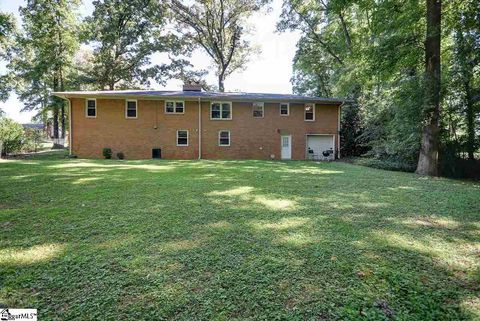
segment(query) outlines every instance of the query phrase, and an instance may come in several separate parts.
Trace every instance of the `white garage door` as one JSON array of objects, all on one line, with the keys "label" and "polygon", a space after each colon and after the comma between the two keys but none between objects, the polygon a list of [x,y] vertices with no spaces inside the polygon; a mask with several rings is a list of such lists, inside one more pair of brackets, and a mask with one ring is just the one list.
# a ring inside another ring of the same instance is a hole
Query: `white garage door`
[{"label": "white garage door", "polygon": [[[307,154],[308,158],[313,159],[334,159],[334,151],[335,153],[334,144],[334,135],[307,135]],[[328,151],[330,150],[333,152],[327,157],[324,156],[323,153]]]}]

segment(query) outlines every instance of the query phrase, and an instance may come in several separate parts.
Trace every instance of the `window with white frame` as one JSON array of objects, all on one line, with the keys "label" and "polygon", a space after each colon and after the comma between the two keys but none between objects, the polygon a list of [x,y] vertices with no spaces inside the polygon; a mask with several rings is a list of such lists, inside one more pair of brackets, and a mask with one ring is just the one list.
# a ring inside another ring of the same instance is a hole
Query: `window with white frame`
[{"label": "window with white frame", "polygon": [[96,106],[96,99],[86,99],[86,117],[92,118],[96,118],[97,113]]},{"label": "window with white frame", "polygon": [[226,130],[222,130],[220,131],[219,132],[219,136],[218,134],[219,140],[219,146],[230,146],[230,131]]},{"label": "window with white frame", "polygon": [[184,101],[165,101],[165,113],[170,114],[183,114],[185,110]]},{"label": "window with white frame", "polygon": [[177,146],[188,146],[188,138],[189,140],[188,130],[177,130]]},{"label": "window with white frame", "polygon": [[280,103],[280,115],[283,116],[289,116],[289,103]]},{"label": "window with white frame", "polygon": [[252,104],[253,116],[255,118],[263,118],[264,116],[264,103],[262,102],[255,102]]},{"label": "window with white frame", "polygon": [[126,103],[126,118],[137,118],[137,101],[135,100],[127,100]]},{"label": "window with white frame", "polygon": [[211,103],[210,112],[210,118],[213,120],[228,120],[232,119],[232,106],[231,102],[213,102]]},{"label": "window with white frame", "polygon": [[315,119],[315,104],[311,103],[306,103],[304,109],[304,117],[305,121],[314,121]]}]

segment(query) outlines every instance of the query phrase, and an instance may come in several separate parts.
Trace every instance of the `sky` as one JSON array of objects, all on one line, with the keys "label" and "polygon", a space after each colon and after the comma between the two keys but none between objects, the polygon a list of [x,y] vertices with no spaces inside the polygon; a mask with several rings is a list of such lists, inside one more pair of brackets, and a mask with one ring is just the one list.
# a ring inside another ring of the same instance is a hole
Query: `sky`
[{"label": "sky", "polygon": [[[292,93],[292,87],[290,81],[292,74],[292,62],[296,49],[296,45],[300,36],[299,32],[276,32],[276,26],[281,10],[282,0],[273,0],[269,12],[265,11],[252,15],[247,23],[255,29],[249,39],[252,43],[260,48],[261,52],[257,56],[253,57],[244,70],[235,72],[226,79],[225,84],[226,91],[260,92],[267,93]],[[19,112],[24,107],[13,92],[5,103],[0,102],[0,107],[8,117],[22,123],[30,122],[36,112]],[[194,52],[191,58],[191,63],[198,69],[211,69],[211,59],[200,49]],[[0,0],[0,11],[14,13],[20,23],[18,8],[26,2],[22,0]],[[164,86],[152,84],[153,89],[164,90],[181,90],[182,82],[172,79]],[[93,11],[92,0],[84,0],[80,10],[82,16],[88,16]],[[216,78],[213,72],[207,77],[209,83],[216,84]],[[158,55],[154,55],[151,63],[160,63],[163,59]],[[4,65],[0,65],[0,73],[5,73]]]}]

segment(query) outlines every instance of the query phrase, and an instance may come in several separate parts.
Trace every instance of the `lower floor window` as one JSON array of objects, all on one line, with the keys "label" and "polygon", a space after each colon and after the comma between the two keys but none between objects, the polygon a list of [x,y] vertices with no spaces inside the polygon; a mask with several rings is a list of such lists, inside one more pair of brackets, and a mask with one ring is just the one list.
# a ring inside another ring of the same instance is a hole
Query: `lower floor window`
[{"label": "lower floor window", "polygon": [[177,130],[177,146],[188,146],[188,130]]},{"label": "lower floor window", "polygon": [[219,131],[219,146],[230,146],[230,131],[222,130],[223,131]]}]

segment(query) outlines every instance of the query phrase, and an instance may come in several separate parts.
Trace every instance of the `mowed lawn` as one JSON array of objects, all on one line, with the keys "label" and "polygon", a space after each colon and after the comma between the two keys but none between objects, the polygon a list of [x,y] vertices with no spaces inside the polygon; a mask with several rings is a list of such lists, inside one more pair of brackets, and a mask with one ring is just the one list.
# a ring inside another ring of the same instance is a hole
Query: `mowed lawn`
[{"label": "mowed lawn", "polygon": [[0,304],[10,307],[39,309],[40,320],[349,320],[480,320],[480,185],[464,181],[424,178],[412,174],[384,171],[342,163],[258,161],[140,161],[47,159],[0,161]]}]

